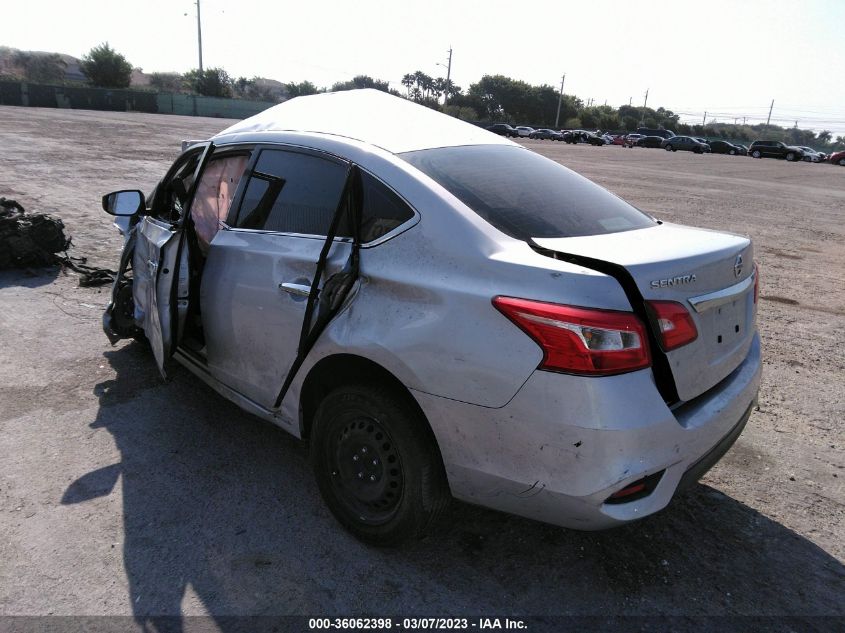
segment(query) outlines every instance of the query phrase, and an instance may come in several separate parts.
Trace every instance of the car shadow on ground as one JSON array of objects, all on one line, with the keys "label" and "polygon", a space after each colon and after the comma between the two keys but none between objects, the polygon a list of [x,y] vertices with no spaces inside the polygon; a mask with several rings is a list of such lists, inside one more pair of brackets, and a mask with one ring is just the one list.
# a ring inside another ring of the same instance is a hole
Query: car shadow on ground
[{"label": "car shadow on ground", "polygon": [[121,461],[80,477],[65,492],[63,503],[84,503],[110,493],[120,480],[124,518],[124,561],[133,614],[140,623],[154,623],[160,616],[179,616],[186,604],[213,614],[224,631],[231,615],[449,615],[460,614],[603,615],[843,615],[844,566],[812,542],[715,489],[700,484],[657,516],[618,529],[595,533],[575,532],[455,502],[436,534],[401,548],[377,549],[363,545],[344,532],[324,507],[312,478],[304,445],[285,433],[240,411],[183,369],[163,384],[145,344],[129,343],[104,354],[118,375],[94,388],[101,406],[91,427],[108,429],[121,453]]}]

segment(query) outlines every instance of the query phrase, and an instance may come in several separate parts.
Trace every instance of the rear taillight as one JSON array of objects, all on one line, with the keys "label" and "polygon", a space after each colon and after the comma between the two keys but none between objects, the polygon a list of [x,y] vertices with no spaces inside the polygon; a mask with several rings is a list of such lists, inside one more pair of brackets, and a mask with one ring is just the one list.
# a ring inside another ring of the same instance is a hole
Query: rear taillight
[{"label": "rear taillight", "polygon": [[689,312],[682,304],[671,301],[648,301],[647,305],[651,312],[658,327],[658,333],[661,346],[664,351],[670,351],[694,341],[697,337],[697,329]]},{"label": "rear taillight", "polygon": [[607,310],[592,309],[506,297],[497,297],[492,300],[495,307],[533,339],[545,353],[540,369],[586,375],[612,375],[644,368],[650,366],[650,358],[645,327],[633,313]]}]

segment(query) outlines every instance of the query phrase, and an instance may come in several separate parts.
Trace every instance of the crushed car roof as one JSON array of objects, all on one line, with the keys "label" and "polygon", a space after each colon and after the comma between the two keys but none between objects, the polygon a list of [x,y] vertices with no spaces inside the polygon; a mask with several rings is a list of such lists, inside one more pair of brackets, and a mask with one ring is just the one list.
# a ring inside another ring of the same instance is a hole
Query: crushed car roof
[{"label": "crushed car roof", "polygon": [[514,144],[509,141],[482,128],[397,96],[373,89],[362,89],[298,97],[275,106],[231,126],[214,137],[245,133],[275,131],[310,132],[340,136],[358,140],[397,154],[404,152],[438,147],[487,144]]}]

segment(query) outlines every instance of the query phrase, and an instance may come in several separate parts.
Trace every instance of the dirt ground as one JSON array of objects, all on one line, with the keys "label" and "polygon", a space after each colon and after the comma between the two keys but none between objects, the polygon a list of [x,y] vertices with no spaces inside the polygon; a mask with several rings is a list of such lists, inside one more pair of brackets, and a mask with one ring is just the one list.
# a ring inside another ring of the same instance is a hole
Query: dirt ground
[{"label": "dirt ground", "polygon": [[[736,157],[527,141],[526,145],[580,172],[663,220],[752,235],[763,276],[759,317],[766,358],[760,403],[738,443],[698,486],[656,516],[606,533],[579,533],[456,503],[440,533],[401,549],[377,550],[356,542],[337,525],[320,500],[302,445],[284,433],[239,411],[185,371],[162,383],[149,351],[136,342],[110,347],[99,325],[108,290],[78,288],[76,276],[38,270],[0,274],[0,615],[176,615],[371,614],[797,616],[845,615],[845,181],[845,168]],[[177,155],[181,139],[207,137],[230,124],[220,119],[0,107],[0,195],[16,199],[29,210],[59,214],[73,237],[74,253],[101,265],[116,266],[122,240],[100,207],[100,195],[120,188],[150,189]]]}]

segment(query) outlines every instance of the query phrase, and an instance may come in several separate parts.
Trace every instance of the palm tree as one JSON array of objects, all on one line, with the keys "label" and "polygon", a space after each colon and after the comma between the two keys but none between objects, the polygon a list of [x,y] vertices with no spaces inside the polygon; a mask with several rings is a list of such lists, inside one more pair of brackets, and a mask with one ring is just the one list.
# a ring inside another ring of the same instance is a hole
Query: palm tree
[{"label": "palm tree", "polygon": [[406,87],[408,97],[410,98],[411,94],[411,87],[415,84],[415,79],[414,75],[409,73],[403,76],[401,81],[402,85]]}]

